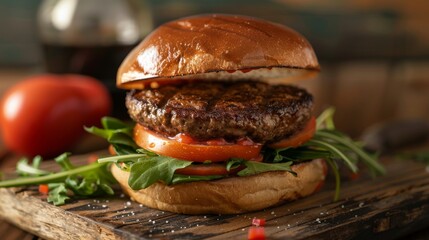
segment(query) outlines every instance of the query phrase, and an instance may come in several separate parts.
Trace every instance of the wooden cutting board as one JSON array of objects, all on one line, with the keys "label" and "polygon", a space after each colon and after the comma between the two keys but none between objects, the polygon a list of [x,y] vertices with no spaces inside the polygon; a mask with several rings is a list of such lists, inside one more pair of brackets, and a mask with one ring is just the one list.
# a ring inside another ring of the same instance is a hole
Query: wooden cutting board
[{"label": "wooden cutting board", "polygon": [[[16,225],[41,237],[49,239],[246,239],[253,217],[267,219],[265,230],[268,239],[323,239],[368,238],[392,239],[412,233],[429,226],[429,171],[424,165],[410,161],[400,161],[389,159],[384,159],[388,175],[374,179],[364,175],[356,180],[343,182],[341,200],[336,202],[332,201],[334,192],[331,178],[321,191],[309,197],[258,212],[236,215],[205,215],[193,216],[176,214],[150,209],[131,201],[118,190],[117,195],[109,198],[88,199],[71,202],[63,206],[54,206],[46,202],[45,197],[39,194],[36,187],[22,188],[0,189],[0,216]],[[88,155],[74,156],[74,162],[85,162]],[[45,169],[51,169],[54,163],[50,162],[45,164]]]}]

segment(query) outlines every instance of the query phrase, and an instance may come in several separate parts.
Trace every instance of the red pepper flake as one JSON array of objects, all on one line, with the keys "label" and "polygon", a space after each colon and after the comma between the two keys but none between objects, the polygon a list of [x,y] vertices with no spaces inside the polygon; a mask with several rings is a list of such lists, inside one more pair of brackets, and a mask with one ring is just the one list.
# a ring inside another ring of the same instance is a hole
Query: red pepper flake
[{"label": "red pepper flake", "polygon": [[260,226],[265,226],[265,224],[266,220],[262,218],[253,218],[252,223],[252,225],[259,227]]},{"label": "red pepper flake", "polygon": [[41,184],[40,186],[39,184],[39,189],[38,189],[40,193],[45,194],[43,195],[47,195],[49,192],[49,188],[47,184]]},{"label": "red pepper flake", "polygon": [[249,230],[248,235],[248,239],[251,240],[264,240],[266,239],[265,234],[265,228],[263,227],[250,227]]}]

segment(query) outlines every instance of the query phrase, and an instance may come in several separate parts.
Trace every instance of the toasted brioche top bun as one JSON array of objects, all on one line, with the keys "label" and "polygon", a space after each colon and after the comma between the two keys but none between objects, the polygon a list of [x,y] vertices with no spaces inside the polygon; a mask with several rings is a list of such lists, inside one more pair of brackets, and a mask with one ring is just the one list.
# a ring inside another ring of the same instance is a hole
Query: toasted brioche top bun
[{"label": "toasted brioche top bun", "polygon": [[250,17],[215,14],[217,15],[200,15],[181,19],[167,23],[159,27],[143,40],[126,58],[118,70],[117,79],[117,86],[126,89],[141,89],[153,82],[159,82],[178,79],[217,79],[230,80],[248,79],[264,80],[274,83],[283,83],[300,78],[307,78],[318,72],[320,68],[315,54],[310,44],[303,36],[286,26]]},{"label": "toasted brioche top bun", "polygon": [[281,171],[267,172],[255,175],[244,177],[232,177],[218,180],[184,183],[168,186],[162,183],[156,183],[145,189],[135,191],[130,188],[128,184],[129,172],[123,171],[113,164],[112,167],[112,174],[116,178],[123,189],[132,199],[149,207],[161,210],[185,214],[234,214],[255,211],[279,204],[285,201],[289,201],[309,195],[317,190],[325,179],[327,168],[325,160],[318,159],[292,166],[292,170],[297,173],[297,178],[287,171]]}]

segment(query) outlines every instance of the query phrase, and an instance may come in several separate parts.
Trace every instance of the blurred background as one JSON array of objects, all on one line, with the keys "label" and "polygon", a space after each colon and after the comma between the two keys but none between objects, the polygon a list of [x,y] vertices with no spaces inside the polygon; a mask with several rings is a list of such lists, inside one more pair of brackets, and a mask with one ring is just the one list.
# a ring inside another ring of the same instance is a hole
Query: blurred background
[{"label": "blurred background", "polygon": [[[314,0],[279,0],[265,1],[247,0],[193,1],[153,0],[149,1],[135,0],[44,0],[0,0],[0,94],[9,86],[30,75],[45,72],[78,71],[95,76],[105,82],[113,91],[116,66],[131,48],[155,27],[167,21],[189,15],[205,13],[225,13],[255,16],[287,25],[306,36],[313,46],[321,63],[322,71],[317,78],[299,83],[314,94],[316,103],[316,113],[329,106],[335,106],[337,110],[336,119],[338,128],[354,136],[359,136],[367,127],[379,122],[395,119],[412,118],[429,119],[429,2],[424,0],[407,1],[393,0],[351,0],[347,1],[333,0],[322,1]],[[84,51],[71,66],[70,61],[72,53]],[[119,106],[115,105],[116,111],[123,106],[123,100],[115,100]],[[123,92],[114,92],[114,97],[119,99]],[[102,61],[96,59],[102,59],[103,66],[90,65]]]}]

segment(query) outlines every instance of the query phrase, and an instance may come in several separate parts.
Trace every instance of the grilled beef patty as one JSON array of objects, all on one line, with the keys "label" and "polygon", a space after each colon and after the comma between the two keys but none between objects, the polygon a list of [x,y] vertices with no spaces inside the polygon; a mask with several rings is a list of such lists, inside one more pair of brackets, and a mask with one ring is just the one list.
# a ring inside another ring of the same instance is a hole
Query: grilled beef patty
[{"label": "grilled beef patty", "polygon": [[179,85],[166,85],[156,89],[135,90],[127,93],[126,105],[132,119],[142,125],[152,130],[167,136],[174,136],[179,133],[186,133],[198,139],[224,138],[229,140],[247,136],[255,142],[263,143],[276,141],[284,138],[303,128],[311,116],[312,102],[312,96],[304,90],[297,87],[284,85],[269,85],[263,82],[249,81],[234,82],[224,81],[205,82],[195,82]]}]

